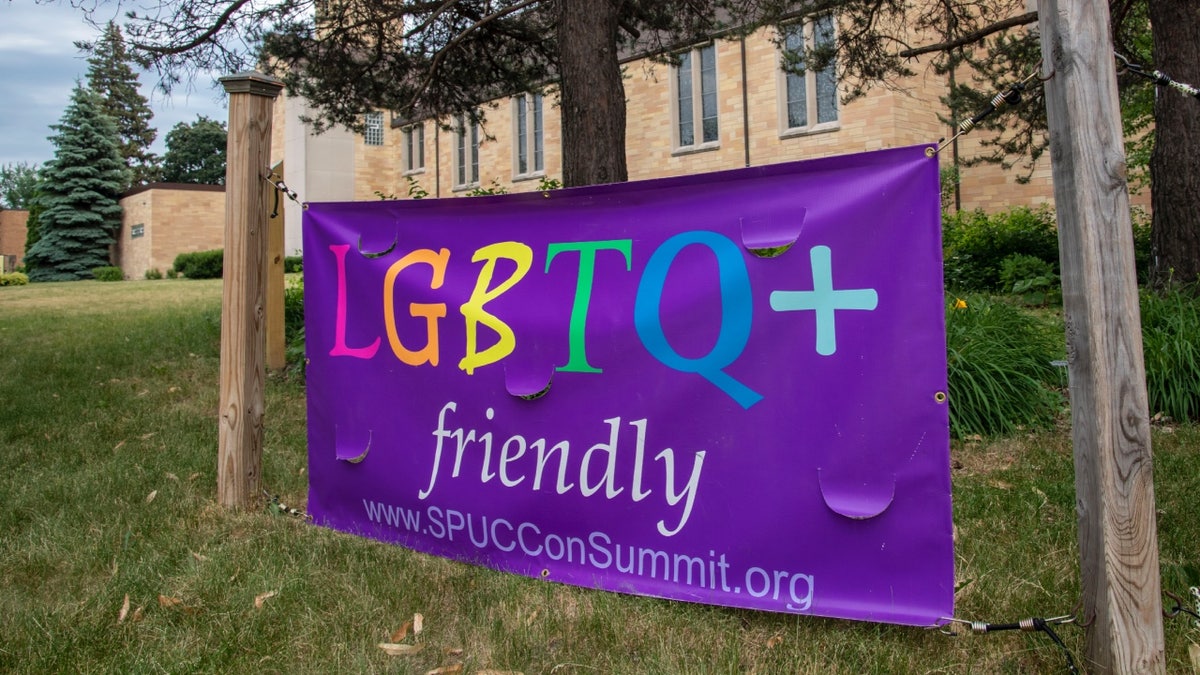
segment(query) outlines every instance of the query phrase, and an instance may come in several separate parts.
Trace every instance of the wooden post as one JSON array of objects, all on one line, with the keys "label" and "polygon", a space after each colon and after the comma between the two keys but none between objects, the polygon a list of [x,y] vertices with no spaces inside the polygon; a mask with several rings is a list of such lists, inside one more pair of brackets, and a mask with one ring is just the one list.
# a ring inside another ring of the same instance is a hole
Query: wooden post
[{"label": "wooden post", "polygon": [[1164,673],[1165,661],[1148,408],[1122,132],[1107,3],[1090,0],[1043,0],[1038,4],[1044,74],[1052,74],[1045,87],[1059,233],[1070,384],[1084,621],[1090,622],[1085,635],[1088,673]]},{"label": "wooden post", "polygon": [[256,73],[240,73],[220,79],[229,95],[229,120],[227,141],[226,220],[224,237],[223,300],[221,328],[218,482],[218,500],[223,507],[244,508],[259,499],[265,402],[264,337],[264,299],[267,263],[267,226],[272,186],[263,178],[268,168],[273,101],[283,86],[278,80]]},{"label": "wooden post", "polygon": [[[279,208],[268,221],[268,258],[266,300],[266,368],[273,370],[282,370],[286,364],[285,323],[284,295],[285,291],[284,260],[284,213],[283,204],[276,201],[286,199],[283,195],[273,196],[271,204],[278,204]],[[277,173],[282,173],[282,163],[274,169]]]}]

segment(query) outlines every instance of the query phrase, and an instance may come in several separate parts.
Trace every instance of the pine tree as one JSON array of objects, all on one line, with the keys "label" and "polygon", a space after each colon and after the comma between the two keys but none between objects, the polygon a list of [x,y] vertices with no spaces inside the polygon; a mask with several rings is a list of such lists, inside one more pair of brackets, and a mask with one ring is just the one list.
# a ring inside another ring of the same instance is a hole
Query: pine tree
[{"label": "pine tree", "polygon": [[43,166],[38,201],[42,209],[38,223],[38,241],[31,246],[27,257],[31,281],[64,281],[91,278],[93,268],[109,265],[109,247],[120,224],[121,208],[118,202],[119,195],[128,182],[128,173],[118,151],[118,138],[115,123],[103,112],[98,96],[77,83],[70,102],[50,139],[56,148],[54,158]]},{"label": "pine tree", "polygon": [[131,66],[132,60],[119,27],[114,22],[108,22],[100,39],[92,46],[87,77],[89,88],[100,95],[103,110],[115,122],[119,137],[119,152],[125,164],[130,170],[130,185],[138,185],[158,180],[159,174],[158,160],[150,150],[158,132],[149,124],[154,114],[139,90],[139,77]]}]

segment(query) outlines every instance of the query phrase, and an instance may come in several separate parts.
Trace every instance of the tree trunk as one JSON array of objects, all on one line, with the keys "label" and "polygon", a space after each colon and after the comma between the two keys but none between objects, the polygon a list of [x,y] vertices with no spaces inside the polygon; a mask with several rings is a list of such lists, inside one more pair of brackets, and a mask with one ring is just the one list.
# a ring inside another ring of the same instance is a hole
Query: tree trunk
[{"label": "tree trunk", "polygon": [[[1150,163],[1152,183],[1152,240],[1156,263],[1155,276],[1157,281],[1191,281],[1200,278],[1200,100],[1160,86],[1155,105],[1155,144]],[[1177,81],[1195,85],[1200,84],[1200,4],[1192,0],[1149,0],[1149,17],[1152,26],[1154,61],[1158,69]]]},{"label": "tree trunk", "polygon": [[561,64],[561,105],[563,182],[566,187],[627,181],[628,176],[625,158],[625,134],[626,120],[625,97],[617,51],[619,0],[559,0],[557,32]]}]

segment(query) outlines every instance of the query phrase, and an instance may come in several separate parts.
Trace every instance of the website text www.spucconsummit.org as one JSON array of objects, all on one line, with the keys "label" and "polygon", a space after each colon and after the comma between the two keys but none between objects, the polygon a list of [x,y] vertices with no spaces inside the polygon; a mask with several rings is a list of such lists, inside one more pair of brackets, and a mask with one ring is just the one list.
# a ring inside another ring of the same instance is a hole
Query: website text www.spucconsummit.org
[{"label": "website text www.spucconsummit.org", "polygon": [[411,533],[427,536],[440,541],[467,543],[479,550],[496,551],[575,564],[601,571],[609,571],[691,587],[782,602],[786,611],[803,612],[811,608],[814,592],[814,575],[752,566],[739,574],[724,554],[711,550],[703,557],[614,542],[612,537],[602,531],[593,531],[585,537],[567,536],[545,531],[535,523],[524,521],[515,524],[503,518],[490,518],[431,505],[421,511],[363,499],[363,503],[368,520]]}]

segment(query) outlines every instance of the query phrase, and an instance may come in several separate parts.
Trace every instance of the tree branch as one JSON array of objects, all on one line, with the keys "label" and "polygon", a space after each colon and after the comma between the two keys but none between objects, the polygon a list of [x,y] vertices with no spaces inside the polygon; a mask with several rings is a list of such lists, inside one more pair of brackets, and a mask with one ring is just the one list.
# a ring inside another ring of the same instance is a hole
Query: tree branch
[{"label": "tree branch", "polygon": [[947,51],[974,43],[988,36],[1014,27],[1031,24],[1038,20],[1038,13],[1034,11],[997,22],[952,40],[902,51],[897,55],[903,58],[911,58],[929,53]]},{"label": "tree branch", "polygon": [[413,95],[414,99],[427,89],[432,82],[447,52],[458,45],[470,34],[481,27],[493,21],[532,5],[538,4],[544,0],[524,0],[524,1],[493,13],[480,19],[462,31],[437,51],[432,60],[425,78]]},{"label": "tree branch", "polygon": [[207,41],[224,27],[231,19],[234,14],[244,6],[248,4],[253,0],[235,0],[217,19],[209,28],[200,35],[188,42],[181,45],[169,46],[162,46],[135,42],[130,43],[133,48],[160,55],[174,55],[183,53],[191,50]]}]

